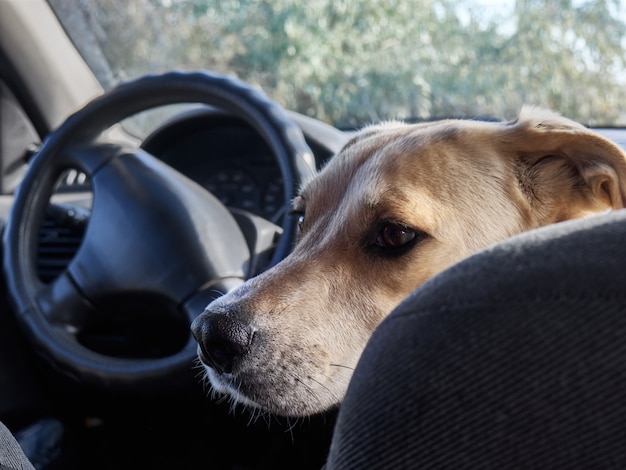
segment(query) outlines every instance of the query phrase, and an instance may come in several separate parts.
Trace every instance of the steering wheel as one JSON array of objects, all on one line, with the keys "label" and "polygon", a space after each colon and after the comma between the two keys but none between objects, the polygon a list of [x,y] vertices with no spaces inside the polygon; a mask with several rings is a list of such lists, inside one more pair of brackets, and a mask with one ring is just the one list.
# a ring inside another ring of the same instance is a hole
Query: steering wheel
[{"label": "steering wheel", "polygon": [[[197,348],[188,327],[210,300],[245,281],[250,254],[246,240],[231,213],[212,194],[141,149],[103,141],[103,132],[127,117],[152,108],[176,103],[200,103],[218,107],[247,122],[262,135],[277,159],[283,176],[285,201],[290,201],[302,181],[312,176],[316,164],[300,130],[281,107],[259,91],[234,78],[205,72],[171,72],[160,75],[151,75],[121,85],[95,99],[73,115],[45,139],[18,190],[4,233],[4,270],[8,292],[20,325],[39,353],[59,371],[86,385],[102,390],[134,392],[162,391],[177,387],[183,377],[189,378]],[[38,234],[58,178],[69,168],[79,169],[89,177],[93,194],[91,212],[81,245],[65,271],[49,284],[40,281],[36,265]],[[98,333],[93,334],[94,324],[100,325],[98,330],[124,331],[158,349],[148,354],[126,355],[95,348]],[[270,264],[282,259],[291,249],[295,225],[293,218],[285,217],[281,235]],[[176,348],[158,350],[159,338],[169,334],[181,336]]]}]

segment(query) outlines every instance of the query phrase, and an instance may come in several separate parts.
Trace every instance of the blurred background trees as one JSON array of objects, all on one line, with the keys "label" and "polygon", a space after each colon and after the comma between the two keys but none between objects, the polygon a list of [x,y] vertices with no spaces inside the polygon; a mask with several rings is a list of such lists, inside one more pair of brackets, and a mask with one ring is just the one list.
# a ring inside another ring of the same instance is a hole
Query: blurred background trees
[{"label": "blurred background trees", "polygon": [[[172,68],[206,69],[233,74],[262,88],[267,94],[285,106],[342,127],[357,127],[380,119],[407,118],[422,120],[452,116],[512,118],[524,103],[546,106],[587,124],[625,123],[626,101],[626,10],[619,0],[518,0],[510,3],[478,1],[424,0],[196,0],[82,0],[78,11],[103,50],[111,82]],[[68,0],[50,0],[61,8]]]}]

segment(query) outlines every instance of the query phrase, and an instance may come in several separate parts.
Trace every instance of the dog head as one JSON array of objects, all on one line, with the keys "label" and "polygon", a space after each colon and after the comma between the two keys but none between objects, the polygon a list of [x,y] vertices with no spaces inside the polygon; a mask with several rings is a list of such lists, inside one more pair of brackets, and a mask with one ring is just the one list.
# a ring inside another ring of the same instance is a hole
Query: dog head
[{"label": "dog head", "polygon": [[626,196],[626,156],[616,145],[578,124],[542,109],[524,108],[517,120],[505,123],[453,120],[417,125],[390,123],[366,128],[353,138],[312,181],[305,185],[293,202],[293,212],[299,219],[299,238],[293,252],[279,264],[211,303],[191,326],[199,345],[199,356],[214,389],[230,395],[235,401],[283,415],[300,416],[317,413],[341,402],[355,366],[373,330],[412,290],[449,266],[484,247],[529,229],[625,206]]}]

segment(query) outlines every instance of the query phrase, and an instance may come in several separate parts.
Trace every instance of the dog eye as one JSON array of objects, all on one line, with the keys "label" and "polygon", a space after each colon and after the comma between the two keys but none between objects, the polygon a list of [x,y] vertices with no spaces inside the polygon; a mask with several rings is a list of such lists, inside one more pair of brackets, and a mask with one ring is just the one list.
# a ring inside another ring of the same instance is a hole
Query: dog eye
[{"label": "dog eye", "polygon": [[297,218],[297,225],[299,230],[301,231],[303,227],[305,216],[304,212],[301,212],[296,210],[292,210],[289,215],[296,216]]},{"label": "dog eye", "polygon": [[417,233],[412,229],[397,223],[388,223],[381,227],[376,240],[376,244],[385,248],[400,248],[412,242],[417,237]]}]

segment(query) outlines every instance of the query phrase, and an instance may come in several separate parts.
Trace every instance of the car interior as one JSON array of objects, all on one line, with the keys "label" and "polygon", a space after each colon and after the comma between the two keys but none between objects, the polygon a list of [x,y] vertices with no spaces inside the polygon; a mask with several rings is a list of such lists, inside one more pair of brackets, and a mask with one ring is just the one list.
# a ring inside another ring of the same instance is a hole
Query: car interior
[{"label": "car interior", "polygon": [[[0,0],[0,220],[2,271],[0,287],[0,469],[132,469],[147,468],[288,469],[516,468],[618,469],[626,467],[626,360],[626,322],[624,209],[532,230],[483,249],[427,281],[395,308],[376,329],[359,360],[342,405],[308,417],[284,417],[237,405],[212,390],[202,371],[190,325],[211,301],[286,258],[297,241],[298,220],[289,209],[301,186],[325,166],[364,124],[354,116],[342,123],[313,113],[310,101],[280,103],[243,73],[244,66],[233,58],[234,72],[184,61],[169,66],[149,64],[147,72],[122,73],[98,68],[117,57],[107,47],[106,29],[122,5],[143,21],[162,9],[175,29],[192,13],[202,20],[222,11],[209,26],[234,24],[250,7],[278,13],[287,33],[304,21],[291,10],[262,2],[139,1]],[[626,150],[626,86],[626,3],[564,2],[582,21],[604,12],[605,27],[621,24],[618,56],[600,72],[615,77],[614,121],[591,117],[584,124]],[[457,113],[476,120],[504,119],[498,108]],[[436,2],[439,21],[464,2]],[[483,28],[468,12],[454,17],[460,26]],[[219,30],[231,50],[238,33]],[[410,83],[422,91],[426,86],[413,76]],[[371,122],[389,118],[364,112]],[[579,60],[592,62],[599,48]],[[431,120],[416,116],[406,116],[407,121]],[[383,52],[397,43],[377,45]],[[356,92],[361,103],[370,98]]]}]

